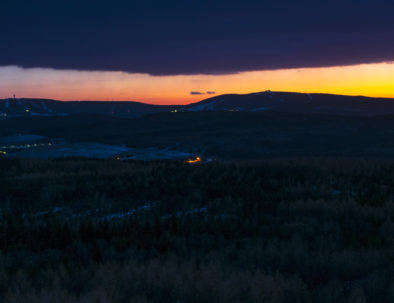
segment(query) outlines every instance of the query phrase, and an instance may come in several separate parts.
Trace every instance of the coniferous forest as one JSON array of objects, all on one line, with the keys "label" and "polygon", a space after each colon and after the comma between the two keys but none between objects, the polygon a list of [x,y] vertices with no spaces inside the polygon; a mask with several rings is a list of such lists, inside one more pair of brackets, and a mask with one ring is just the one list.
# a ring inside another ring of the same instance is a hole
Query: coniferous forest
[{"label": "coniferous forest", "polygon": [[181,161],[128,161],[84,159],[80,158],[51,160],[0,159],[0,301],[5,303],[44,302],[128,302],[292,302],[350,302],[354,303],[373,302],[386,303],[394,301],[394,160],[371,158],[320,158],[316,157],[204,163],[189,165]]}]

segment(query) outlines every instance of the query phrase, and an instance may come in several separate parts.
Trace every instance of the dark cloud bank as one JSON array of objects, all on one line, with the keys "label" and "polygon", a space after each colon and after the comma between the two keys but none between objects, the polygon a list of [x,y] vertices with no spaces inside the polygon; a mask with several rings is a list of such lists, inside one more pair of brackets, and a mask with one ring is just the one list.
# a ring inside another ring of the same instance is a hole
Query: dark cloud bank
[{"label": "dark cloud bank", "polygon": [[337,0],[327,1],[230,1],[118,1],[22,1],[3,1],[0,5],[0,65],[17,65],[25,67],[44,67],[86,70],[116,70],[149,73],[155,75],[204,73],[208,74],[229,73],[252,70],[340,65],[389,61],[394,60],[394,1]]}]

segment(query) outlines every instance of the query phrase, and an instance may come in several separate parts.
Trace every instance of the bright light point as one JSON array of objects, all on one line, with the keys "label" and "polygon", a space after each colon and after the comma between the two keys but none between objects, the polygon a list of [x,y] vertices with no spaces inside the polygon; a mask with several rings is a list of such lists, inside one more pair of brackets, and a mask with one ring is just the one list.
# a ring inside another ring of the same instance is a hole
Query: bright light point
[{"label": "bright light point", "polygon": [[194,158],[196,159],[189,159],[184,162],[191,164],[202,162],[202,159],[199,157]]}]

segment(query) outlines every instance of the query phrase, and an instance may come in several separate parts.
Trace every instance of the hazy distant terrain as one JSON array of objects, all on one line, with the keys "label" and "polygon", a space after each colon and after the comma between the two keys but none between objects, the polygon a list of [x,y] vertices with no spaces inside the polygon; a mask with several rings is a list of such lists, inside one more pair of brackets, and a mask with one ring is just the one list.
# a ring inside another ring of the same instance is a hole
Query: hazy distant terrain
[{"label": "hazy distant terrain", "polygon": [[96,101],[70,101],[66,102],[44,99],[0,99],[0,118],[5,118],[33,116],[62,116],[76,114],[94,114],[118,117],[137,117],[158,112],[183,111],[197,112],[202,111],[246,111],[253,112],[266,111],[344,115],[357,116],[369,116],[387,114],[394,114],[394,99],[382,98],[371,98],[359,96],[348,96],[324,94],[312,94],[266,91],[242,95],[235,94],[221,95],[188,105],[170,105],[164,106],[147,104],[138,102]]},{"label": "hazy distant terrain", "polygon": [[348,156],[381,155],[389,156],[394,155],[394,100],[384,99],[316,94],[281,93],[267,91],[245,95],[223,95],[185,106],[160,106],[131,102],[62,102],[50,100],[16,99],[0,100],[0,110],[3,114],[0,124],[0,143],[10,136],[43,136],[48,144],[37,146],[30,144],[28,148],[9,148],[11,144],[0,145],[7,156],[47,158],[52,157],[82,156],[102,158],[119,156],[128,158],[151,159],[186,158],[193,155],[199,155],[221,159],[237,159],[301,155],[344,155]]}]

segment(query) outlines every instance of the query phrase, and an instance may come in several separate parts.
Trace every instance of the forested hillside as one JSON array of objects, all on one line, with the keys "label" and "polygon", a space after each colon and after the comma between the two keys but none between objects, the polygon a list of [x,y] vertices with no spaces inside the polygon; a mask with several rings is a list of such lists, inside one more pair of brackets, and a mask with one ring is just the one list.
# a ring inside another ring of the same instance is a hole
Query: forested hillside
[{"label": "forested hillside", "polygon": [[394,160],[333,158],[291,158],[270,160],[190,165],[177,161],[140,162],[107,160],[67,159],[50,161],[4,159],[0,161],[0,301],[5,303],[28,302],[287,302],[392,302],[394,298],[394,197]]}]

